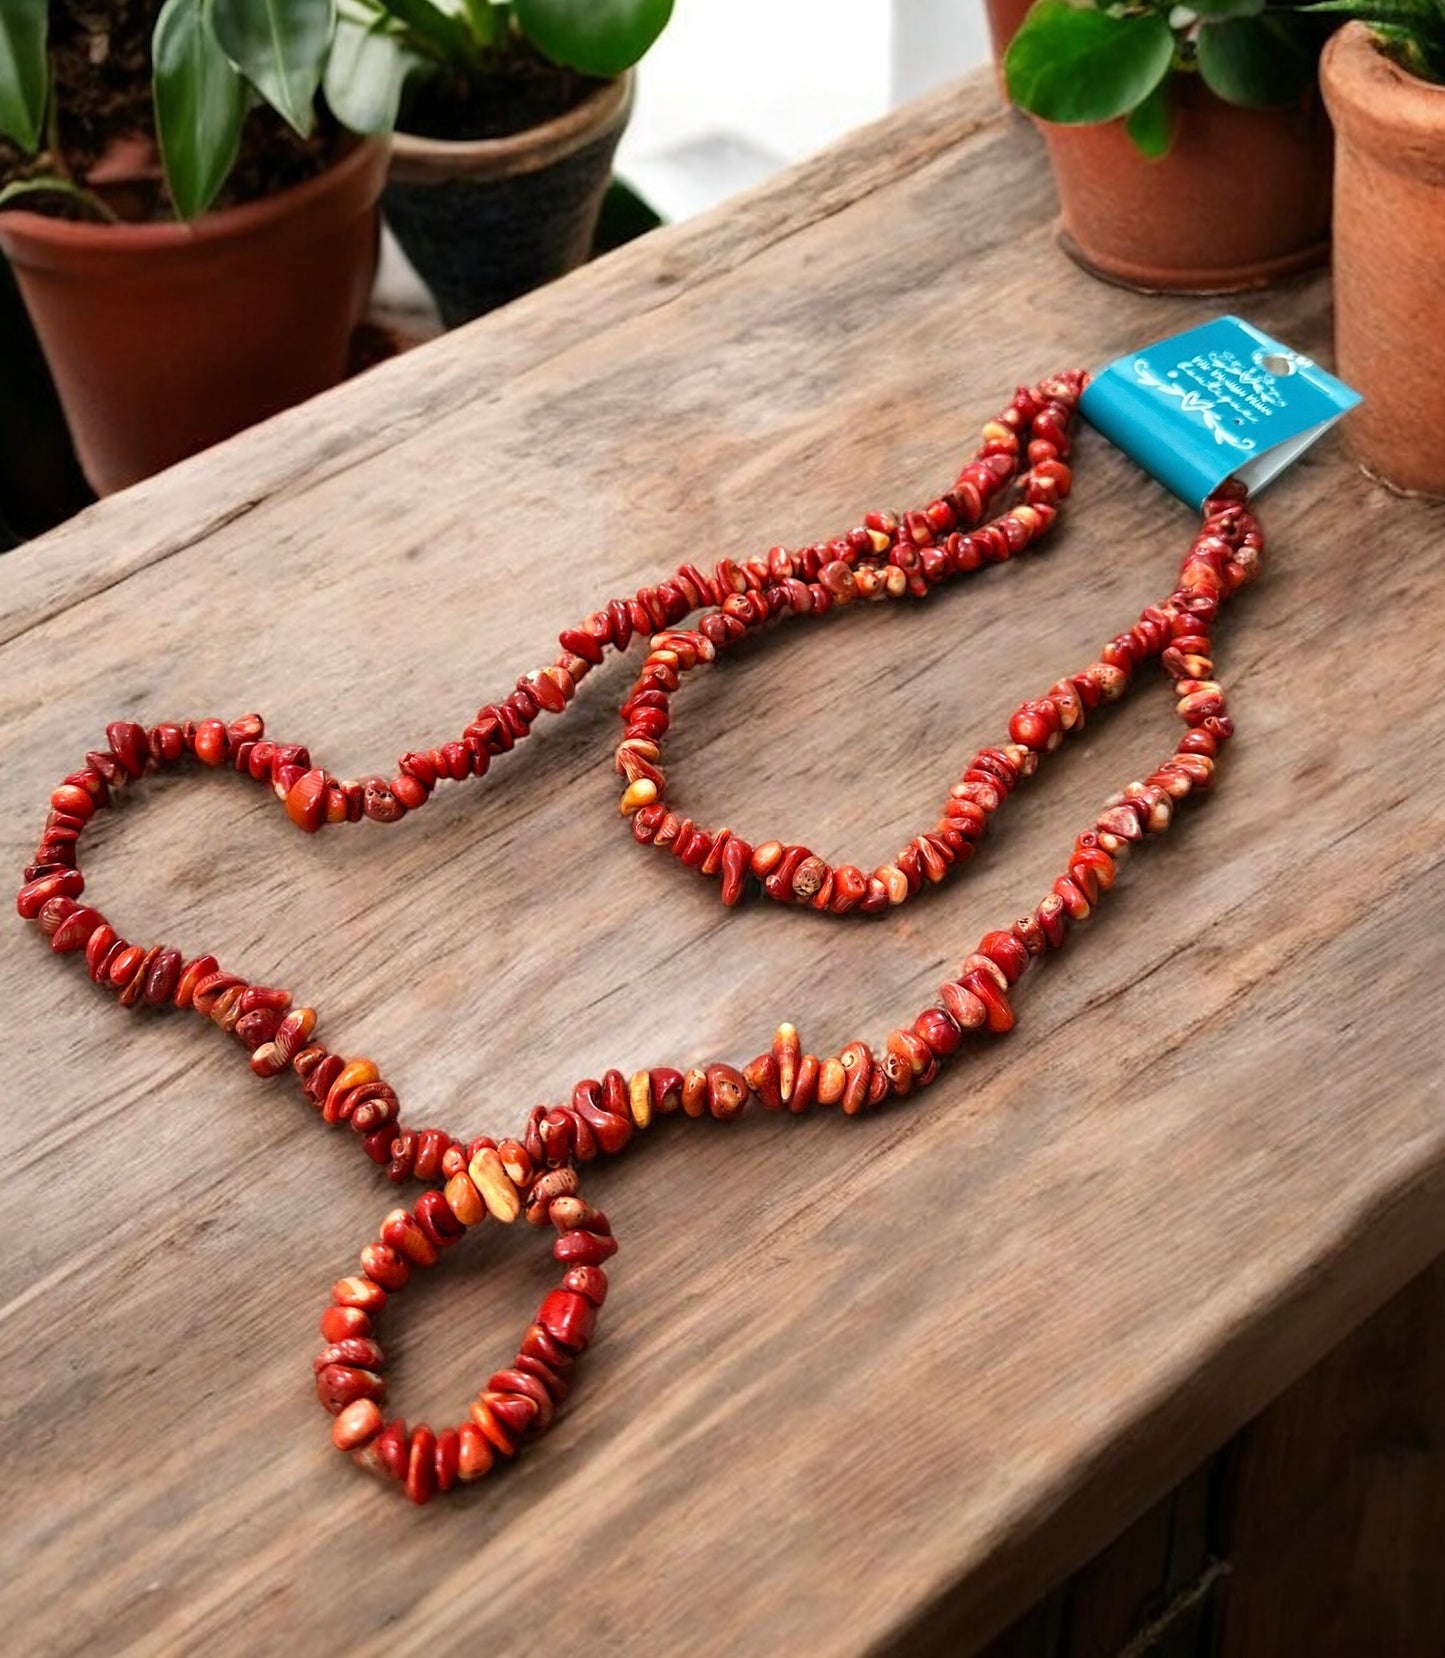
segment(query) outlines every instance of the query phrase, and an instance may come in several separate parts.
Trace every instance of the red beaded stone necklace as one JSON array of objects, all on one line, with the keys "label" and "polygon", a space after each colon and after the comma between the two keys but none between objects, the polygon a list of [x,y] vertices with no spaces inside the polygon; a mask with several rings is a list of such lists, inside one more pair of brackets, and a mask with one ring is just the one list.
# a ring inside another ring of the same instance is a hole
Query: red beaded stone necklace
[{"label": "red beaded stone necklace", "polygon": [[[947,578],[1012,558],[1048,530],[1070,486],[1069,429],[1086,376],[1073,371],[1016,393],[950,490],[918,512],[873,515],[835,540],[703,572],[685,563],[670,579],[609,603],[560,636],[561,655],[481,711],[456,741],[402,756],[395,778],[343,781],[312,765],[307,749],[266,739],[261,718],[107,727],[107,744],[60,782],[16,904],[61,953],[83,954],[92,979],[128,1006],[190,1008],[239,1039],[259,1077],[291,1071],[326,1124],[345,1124],[393,1181],[428,1185],[411,1208],[394,1208],[360,1254],[359,1272],[336,1283],[319,1328],[327,1345],[315,1360],[317,1394],[333,1418],[333,1443],[419,1501],[480,1477],[549,1425],[608,1290],[603,1264],[618,1248],[606,1217],[581,1197],[576,1165],[621,1150],[660,1114],[733,1118],[753,1100],[770,1112],[837,1106],[850,1116],[926,1087],[971,1032],[1006,1033],[1015,1023],[1010,994],[1032,958],[1060,945],[1109,890],[1128,847],[1168,827],[1176,801],[1211,785],[1217,751],[1233,732],[1210,655],[1217,605],[1255,574],[1263,542],[1240,487],[1227,484],[1209,500],[1173,592],[1104,646],[1097,660],[1016,709],[1006,742],[979,750],[950,792],[938,821],[871,873],[774,840],[756,844],[685,818],[668,802],[661,749],[679,679],[772,617],[815,615],[858,600],[925,598]],[[443,1130],[403,1128],[396,1094],[370,1059],[341,1057],[316,1040],[317,1013],[202,956],[187,963],[175,949],[129,943],[82,896],[76,846],[89,818],[126,784],[189,755],[210,766],[228,765],[273,789],[301,830],[368,819],[392,823],[423,804],[439,780],[481,776],[546,713],[562,714],[590,669],[638,635],[651,636],[647,657],[621,712],[626,727],[615,757],[634,837],[719,883],[728,906],[757,890],[776,903],[872,915],[898,905],[967,861],[1004,799],[1099,703],[1122,695],[1136,666],[1157,656],[1174,683],[1185,736],[1157,771],[1119,792],[1075,843],[1064,871],[1038,905],[1008,928],[987,932],[931,1005],[890,1033],[879,1051],[856,1039],[827,1057],[806,1052],[793,1025],[781,1024],[769,1048],[746,1064],[617,1071],[577,1083],[567,1105],[533,1108],[516,1139],[459,1141]],[[544,1300],[511,1365],[492,1375],[460,1425],[440,1431],[382,1416],[385,1356],[376,1329],[387,1300],[473,1226],[520,1217],[555,1228],[562,1281]],[[1017,480],[1019,500],[985,523],[995,497]]]}]

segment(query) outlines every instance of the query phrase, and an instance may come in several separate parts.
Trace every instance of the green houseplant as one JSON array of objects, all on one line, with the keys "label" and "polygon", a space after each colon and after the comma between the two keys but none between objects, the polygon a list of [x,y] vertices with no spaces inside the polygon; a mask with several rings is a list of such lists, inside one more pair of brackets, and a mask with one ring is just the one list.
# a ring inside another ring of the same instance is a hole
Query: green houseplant
[{"label": "green houseplant", "polygon": [[588,257],[615,150],[630,110],[633,68],[671,19],[672,0],[341,0],[326,94],[340,116],[360,131],[397,126],[385,206],[388,221],[433,294],[448,325],[468,320],[572,268]]},{"label": "green houseplant", "polygon": [[88,478],[102,492],[113,490],[335,382],[345,370],[349,336],[364,307],[375,263],[378,199],[385,172],[385,145],[358,141],[316,105],[334,34],[332,0],[6,0],[0,12],[0,246],[9,258],[56,382]]},{"label": "green houseplant", "polygon": [[1334,0],[1325,10],[1356,17],[1330,41],[1322,61],[1320,82],[1336,129],[1334,283],[1336,356],[1341,374],[1365,396],[1345,427],[1352,447],[1369,471],[1400,489],[1445,497],[1445,341],[1437,323],[1445,258],[1445,0],[1364,0],[1346,5]]},{"label": "green houseplant", "polygon": [[1037,119],[1047,141],[1060,195],[1064,246],[1096,273],[1142,288],[1226,292],[1257,286],[1325,258],[1328,248],[1330,133],[1315,90],[1316,62],[1328,25],[1264,0],[1191,0],[1188,6],[1157,0],[1039,0],[1013,38],[1004,61],[1010,99]]}]

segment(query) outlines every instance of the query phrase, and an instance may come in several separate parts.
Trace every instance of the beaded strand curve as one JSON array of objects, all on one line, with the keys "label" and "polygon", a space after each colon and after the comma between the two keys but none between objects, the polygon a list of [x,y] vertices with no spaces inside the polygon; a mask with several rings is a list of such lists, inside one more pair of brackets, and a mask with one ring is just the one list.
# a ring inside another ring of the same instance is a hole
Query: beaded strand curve
[{"label": "beaded strand curve", "polygon": [[[261,1078],[290,1070],[325,1123],[346,1126],[396,1183],[414,1179],[430,1187],[410,1207],[390,1210],[352,1275],[337,1281],[319,1327],[326,1345],[314,1361],[317,1396],[333,1417],[333,1444],[419,1501],[479,1478],[549,1426],[608,1291],[603,1264],[618,1248],[607,1217],[581,1197],[577,1165],[620,1151],[662,1114],[733,1119],[750,1103],[791,1115],[835,1104],[850,1117],[928,1086],[970,1033],[1004,1034],[1015,1024],[1010,994],[1033,958],[1060,947],[1107,893],[1130,846],[1168,828],[1176,802],[1211,786],[1217,754],[1233,732],[1210,654],[1218,604],[1256,574],[1263,539],[1238,487],[1226,486],[1209,500],[1172,594],[1104,646],[1096,660],[1014,711],[1006,742],[979,750],[951,791],[938,823],[870,873],[773,840],[755,844],[682,818],[668,802],[661,749],[680,677],[774,616],[819,614],[859,599],[924,598],[943,581],[1020,553],[1048,530],[1070,488],[1069,429],[1085,376],[1075,371],[1016,392],[950,490],[919,512],[871,515],[845,537],[703,572],[684,564],[669,580],[609,604],[560,636],[561,655],[476,716],[458,741],[403,756],[394,779],[339,780],[311,764],[308,749],[266,739],[261,718],[107,727],[107,742],[54,789],[43,835],[16,902],[58,953],[83,954],[91,979],[129,1006],[190,1008],[240,1040]],[[1121,697],[1136,666],[1157,657],[1173,682],[1185,736],[1160,768],[1111,797],[1042,901],[1010,927],[987,932],[931,1005],[890,1033],[879,1051],[855,1039],[830,1056],[808,1053],[790,1023],[749,1063],[617,1071],[577,1082],[567,1105],[534,1107],[516,1139],[460,1141],[440,1128],[404,1128],[396,1094],[370,1059],[341,1057],[316,1040],[317,1012],[202,957],[130,943],[87,904],[75,847],[89,819],[127,784],[189,756],[269,785],[302,830],[366,818],[391,823],[423,804],[439,780],[478,776],[526,735],[541,712],[562,713],[607,648],[624,652],[635,635],[650,636],[649,654],[621,712],[626,730],[615,756],[633,836],[719,883],[725,905],[753,893],[835,914],[880,914],[966,863],[1001,803],[1100,703]],[[442,1431],[383,1417],[385,1355],[376,1326],[389,1297],[487,1217],[507,1224],[520,1218],[555,1229],[562,1281],[543,1301],[511,1365],[492,1374],[460,1424]],[[1015,479],[1023,499],[984,524],[989,505]],[[679,624],[701,608],[695,629]]]}]

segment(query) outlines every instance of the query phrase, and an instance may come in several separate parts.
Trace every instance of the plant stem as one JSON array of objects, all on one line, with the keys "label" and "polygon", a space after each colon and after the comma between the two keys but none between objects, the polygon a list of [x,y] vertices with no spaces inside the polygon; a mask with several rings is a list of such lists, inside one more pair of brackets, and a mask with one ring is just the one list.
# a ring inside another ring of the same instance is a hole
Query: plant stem
[{"label": "plant stem", "polygon": [[47,151],[54,171],[68,184],[74,187],[75,181],[61,146],[59,132],[59,101],[57,95],[56,66],[50,57],[45,123]]}]

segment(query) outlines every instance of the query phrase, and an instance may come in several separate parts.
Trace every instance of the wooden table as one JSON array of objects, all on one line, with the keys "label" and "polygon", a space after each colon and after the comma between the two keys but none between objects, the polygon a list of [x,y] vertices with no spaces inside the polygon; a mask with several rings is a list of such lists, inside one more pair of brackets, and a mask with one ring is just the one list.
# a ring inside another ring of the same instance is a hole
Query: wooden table
[{"label": "wooden table", "polygon": [[[1206,1611],[1231,1652],[1363,1653],[1339,1632],[1441,1613],[1416,1545],[1440,1524],[1441,1277],[1418,1277],[1445,1248],[1445,949],[1438,657],[1445,516],[1375,489],[1326,441],[1268,495],[1269,568],[1220,628],[1239,732],[1214,800],[1137,858],[1084,939],[1021,987],[1019,1026],[910,1105],[854,1121],[671,1122],[590,1182],[623,1240],[601,1338],[554,1433],[476,1498],[412,1510],[331,1452],[308,1369],[324,1294],[392,1202],[387,1182],[194,1020],[127,1017],[14,922],[0,980],[7,1021],[2,1627],[24,1653],[114,1650],[836,1654],[974,1651],[1039,1603],[999,1652],[1113,1652]],[[977,81],[911,108],[715,215],[665,233],[142,486],[3,561],[5,867],[26,862],[49,789],[113,720],[261,711],[343,776],[456,730],[592,603],[674,565],[829,532],[872,505],[926,500],[1016,382],[1113,354],[1217,312],[1218,302],[1140,298],[1090,281],[1055,250],[1048,173],[1034,137]],[[752,1055],[788,1015],[818,1052],[923,1005],[979,933],[1032,903],[1106,793],[1169,751],[1169,698],[1147,686],[1020,795],[965,881],[872,926],[717,905],[714,889],[641,853],[618,820],[608,752],[627,666],[612,664],[524,755],[397,831],[298,838],[263,797],[220,776],[150,787],[96,829],[90,895],[123,927],[199,949],[317,1004],[334,1043],[382,1062],[411,1121],[501,1132],[599,1067]],[[1087,433],[1070,518],[1047,551],[916,606],[874,608],[758,646],[685,688],[674,746],[677,786],[697,814],[871,862],[928,818],[971,748],[1170,587],[1192,517]],[[458,1252],[392,1319],[394,1403],[411,1418],[451,1419],[511,1346],[553,1269],[537,1240],[496,1230]],[[1328,352],[1328,288],[1318,277],[1240,307],[1301,349]],[[1390,1500],[1307,1535],[1311,1497],[1371,1482]],[[1345,1338],[1344,1355],[1258,1415]]]}]

